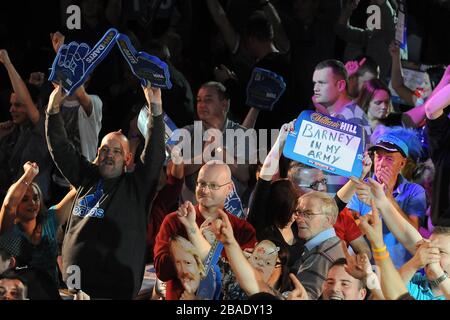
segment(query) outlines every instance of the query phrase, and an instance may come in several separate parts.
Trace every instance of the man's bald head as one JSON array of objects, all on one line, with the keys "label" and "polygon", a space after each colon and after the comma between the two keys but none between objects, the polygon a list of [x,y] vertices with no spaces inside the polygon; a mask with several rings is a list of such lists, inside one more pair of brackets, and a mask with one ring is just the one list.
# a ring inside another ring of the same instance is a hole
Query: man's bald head
[{"label": "man's bald head", "polygon": [[219,179],[225,181],[221,183],[223,183],[227,182],[231,180],[231,171],[228,165],[222,162],[214,161],[209,161],[205,165],[204,164],[200,170],[203,174],[211,174],[211,173]]},{"label": "man's bald head", "polygon": [[223,208],[224,203],[227,196],[232,191],[233,185],[231,178],[231,172],[229,167],[225,163],[212,162],[207,163],[200,169],[197,180],[196,197],[201,207],[208,208]]},{"label": "man's bald head", "polygon": [[111,139],[117,139],[122,146],[123,150],[125,153],[129,153],[130,151],[129,141],[127,137],[123,134],[121,130],[117,131],[115,131],[107,134],[102,140],[101,143],[101,147],[107,141]]},{"label": "man's bald head", "polygon": [[98,150],[98,164],[101,176],[105,178],[115,178],[119,176],[125,172],[125,167],[130,164],[132,157],[128,140],[122,133],[120,130],[116,132],[112,132],[106,135],[102,140],[100,148]]}]

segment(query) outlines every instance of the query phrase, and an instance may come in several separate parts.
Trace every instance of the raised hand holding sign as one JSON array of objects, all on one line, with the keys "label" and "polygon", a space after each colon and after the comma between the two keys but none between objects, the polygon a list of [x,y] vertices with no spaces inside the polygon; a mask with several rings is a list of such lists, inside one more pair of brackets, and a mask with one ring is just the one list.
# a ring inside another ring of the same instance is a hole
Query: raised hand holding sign
[{"label": "raised hand holding sign", "polygon": [[253,70],[251,78],[247,86],[247,94],[246,105],[263,110],[271,111],[276,103],[285,91],[286,85],[283,78],[274,72],[264,69],[256,67]]},{"label": "raised hand holding sign", "polygon": [[62,45],[59,49],[56,57],[53,63],[49,80],[55,83],[61,84],[67,95],[72,95],[78,87],[84,83],[89,75],[100,62],[104,59],[111,49],[115,42],[118,31],[112,27],[105,34],[99,42],[92,49],[85,43],[78,44],[77,42],[72,42],[67,45]]},{"label": "raised hand holding sign", "polygon": [[165,89],[172,89],[172,84],[170,81],[170,74],[167,64],[156,57],[144,52],[137,52],[126,35],[120,33],[117,39],[117,43],[122,54],[128,63],[134,75],[140,79],[142,85],[146,86],[149,81],[153,87]]}]

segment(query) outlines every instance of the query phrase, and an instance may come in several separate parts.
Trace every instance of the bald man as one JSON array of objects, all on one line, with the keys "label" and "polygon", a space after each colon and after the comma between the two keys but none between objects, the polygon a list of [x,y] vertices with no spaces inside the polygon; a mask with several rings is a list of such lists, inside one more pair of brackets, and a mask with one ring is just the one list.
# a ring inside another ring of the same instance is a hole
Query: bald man
[{"label": "bald man", "polygon": [[89,161],[78,153],[68,139],[59,110],[65,96],[58,86],[51,94],[47,108],[46,131],[48,146],[56,165],[77,191],[72,211],[68,221],[62,249],[63,266],[62,275],[69,288],[81,289],[93,298],[120,299],[130,299],[136,296],[141,286],[144,272],[145,244],[147,217],[149,202],[154,198],[160,173],[165,156],[164,145],[164,126],[162,118],[161,90],[148,87],[143,89],[150,110],[149,117],[154,117],[150,122],[154,126],[148,128],[149,135],[146,139],[146,145],[133,173],[127,173],[125,169],[132,157],[127,139],[120,131],[111,133],[104,137],[98,150],[97,159],[94,164]]},{"label": "bald man", "polygon": [[[197,180],[195,193],[198,204],[194,206],[188,201],[181,205],[177,211],[166,216],[156,238],[154,250],[154,263],[156,272],[159,279],[167,283],[166,299],[171,300],[178,300],[183,292],[183,288],[181,283],[177,277],[176,269],[172,258],[170,254],[170,238],[178,235],[189,239],[199,252],[200,258],[204,261],[211,247],[210,243],[205,239],[200,230],[200,226],[207,220],[215,220],[219,215],[219,211],[223,210],[226,197],[232,191],[231,172],[227,164],[213,162],[209,162],[200,169]],[[253,247],[256,242],[255,230],[251,224],[226,212],[231,222],[235,237],[242,248],[248,248]]]}]

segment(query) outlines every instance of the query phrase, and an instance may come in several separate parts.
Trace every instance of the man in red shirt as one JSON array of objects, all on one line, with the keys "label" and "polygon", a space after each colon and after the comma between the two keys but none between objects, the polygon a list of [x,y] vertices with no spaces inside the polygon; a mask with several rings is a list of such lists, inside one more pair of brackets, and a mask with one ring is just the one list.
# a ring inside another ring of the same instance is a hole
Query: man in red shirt
[{"label": "man in red shirt", "polygon": [[[227,164],[207,163],[201,169],[197,178],[196,191],[196,197],[198,205],[194,206],[188,201],[181,205],[177,212],[173,212],[166,216],[157,235],[154,250],[154,264],[157,276],[161,281],[165,281],[167,285],[166,300],[178,300],[183,292],[183,286],[177,277],[177,273],[170,252],[170,239],[178,235],[189,239],[199,252],[200,258],[204,261],[211,247],[200,231],[200,227],[206,219],[215,220],[218,216],[220,210],[223,210],[225,199],[232,189],[231,172]],[[256,240],[256,235],[255,230],[251,224],[226,212],[232,224],[234,235],[242,249],[247,248],[254,247]]]}]

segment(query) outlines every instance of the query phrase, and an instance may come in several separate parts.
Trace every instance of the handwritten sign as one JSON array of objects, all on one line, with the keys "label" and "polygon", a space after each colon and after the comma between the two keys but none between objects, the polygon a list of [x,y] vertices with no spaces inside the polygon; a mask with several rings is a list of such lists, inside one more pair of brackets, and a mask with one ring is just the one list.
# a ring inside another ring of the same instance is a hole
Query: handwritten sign
[{"label": "handwritten sign", "polygon": [[97,44],[91,50],[88,44],[84,43],[79,44],[76,42],[72,42],[67,45],[62,45],[59,50],[52,65],[51,73],[49,77],[49,81],[61,84],[66,94],[71,95],[84,83],[89,75],[95,68],[107,55],[115,43],[118,32],[115,28],[110,28]]},{"label": "handwritten sign", "polygon": [[349,177],[354,176],[359,177],[362,172],[362,164],[364,148],[365,147],[364,130],[361,126],[315,112],[311,111],[305,111],[300,114],[295,124],[294,131],[288,134],[283,154],[287,157],[294,160],[319,169],[338,175]]},{"label": "handwritten sign", "polygon": [[125,34],[119,34],[117,37],[117,44],[122,54],[134,75],[140,79],[142,85],[146,86],[148,81],[150,82],[152,87],[164,89],[171,89],[172,87],[168,65],[157,57],[144,52],[138,52],[131,43],[130,39]]},{"label": "handwritten sign", "polygon": [[258,108],[258,109],[271,111],[286,89],[286,85],[283,78],[279,75],[269,70],[256,67],[253,70],[252,75],[247,85],[247,94],[246,105]]}]

